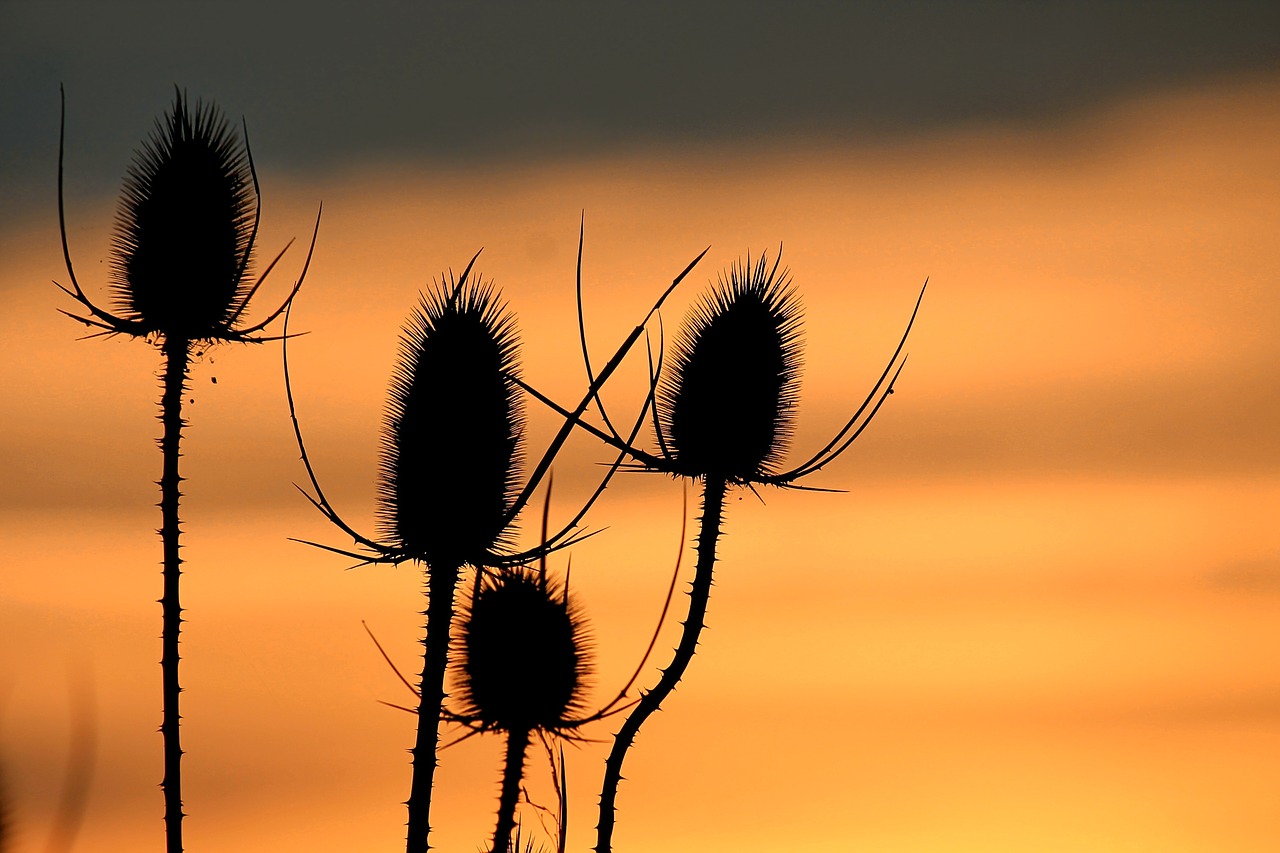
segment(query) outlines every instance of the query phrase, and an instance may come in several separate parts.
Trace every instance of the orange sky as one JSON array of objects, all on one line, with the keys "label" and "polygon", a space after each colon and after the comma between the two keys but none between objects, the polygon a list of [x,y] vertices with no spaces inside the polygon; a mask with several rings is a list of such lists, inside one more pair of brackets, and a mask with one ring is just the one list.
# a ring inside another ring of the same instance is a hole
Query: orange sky
[{"label": "orange sky", "polygon": [[[571,303],[578,216],[586,208],[585,300],[594,351],[609,350],[663,285],[708,243],[713,249],[662,317],[670,330],[701,286],[744,252],[783,249],[805,303],[807,348],[795,456],[821,445],[879,374],[926,275],[931,281],[898,392],[848,455],[812,481],[846,494],[768,493],[731,502],[708,630],[686,681],[641,734],[621,790],[617,848],[628,851],[1266,851],[1280,834],[1280,685],[1273,655],[1280,637],[1280,538],[1273,521],[1279,490],[1276,198],[1280,197],[1280,77],[1233,80],[1119,105],[1038,131],[979,126],[881,147],[787,144],[446,175],[389,164],[292,185],[264,174],[263,254],[308,230],[318,201],[326,207],[314,264],[293,322],[311,333],[290,346],[299,411],[319,475],[348,519],[369,530],[381,408],[400,327],[421,285],[485,247],[477,268],[497,282],[521,320],[526,377],[564,401],[582,388]],[[400,844],[413,719],[375,703],[407,696],[360,629],[366,619],[406,672],[418,670],[419,575],[410,567],[343,572],[343,560],[285,541],[288,535],[344,544],[292,489],[301,477],[283,399],[278,345],[214,349],[195,370],[184,458],[188,617],[183,665],[188,843],[192,850],[389,850]],[[0,660],[0,752],[20,851],[42,849],[58,792],[77,682],[91,684],[98,756],[80,849],[113,853],[160,845],[159,580],[156,351],[134,341],[81,341],[50,278],[64,280],[52,209],[35,222],[0,236],[0,385],[5,391],[0,529],[7,561]],[[589,518],[604,533],[573,551],[573,579],[597,636],[601,700],[643,649],[679,539],[679,487],[662,479],[626,476]],[[478,737],[443,754],[437,809],[441,850],[475,850],[491,832],[501,745]],[[82,283],[102,289],[114,200],[69,210],[69,236]],[[590,847],[605,742],[570,751],[571,848]],[[607,454],[583,439],[556,466],[557,506],[565,514]],[[608,394],[620,412],[635,405],[639,359]],[[263,309],[302,261],[292,250]],[[548,797],[543,765],[532,761],[534,796]],[[534,449],[552,422],[532,408]]]}]

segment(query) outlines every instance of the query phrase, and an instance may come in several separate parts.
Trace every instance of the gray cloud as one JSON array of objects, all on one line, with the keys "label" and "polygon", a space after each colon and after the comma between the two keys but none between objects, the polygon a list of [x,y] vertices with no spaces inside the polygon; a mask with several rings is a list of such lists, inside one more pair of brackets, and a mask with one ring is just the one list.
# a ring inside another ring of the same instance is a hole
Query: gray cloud
[{"label": "gray cloud", "polygon": [[11,2],[0,7],[0,184],[8,195],[0,212],[5,219],[49,192],[57,134],[58,85],[66,84],[78,192],[113,192],[133,148],[179,84],[247,117],[261,168],[309,171],[389,157],[448,162],[576,156],[639,146],[768,141],[815,135],[838,140],[924,132],[959,122],[1041,122],[1119,97],[1215,76],[1280,66],[1280,7],[1265,2],[1179,3],[822,3],[710,2],[693,4],[373,2],[356,9],[346,4]]}]

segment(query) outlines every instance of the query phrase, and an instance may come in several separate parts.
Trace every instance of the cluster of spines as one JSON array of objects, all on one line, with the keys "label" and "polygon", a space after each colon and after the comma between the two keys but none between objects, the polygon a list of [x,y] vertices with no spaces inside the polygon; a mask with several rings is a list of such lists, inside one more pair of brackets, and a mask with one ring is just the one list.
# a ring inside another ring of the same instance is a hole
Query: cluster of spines
[{"label": "cluster of spines", "polygon": [[192,111],[180,91],[171,110],[158,122],[127,171],[117,215],[111,262],[112,286],[122,316],[140,324],[145,330],[194,340],[217,337],[229,330],[250,289],[246,275],[250,264],[257,210],[255,184],[247,147],[214,105],[197,102]]},{"label": "cluster of spines", "polygon": [[769,266],[763,255],[758,262],[734,265],[693,309],[674,341],[669,371],[663,375],[657,399],[660,441],[676,472],[688,476],[716,476],[732,482],[747,482],[765,476],[784,454],[791,433],[800,371],[800,305],[787,271]]},{"label": "cluster of spines", "polygon": [[518,491],[524,421],[518,384],[518,336],[513,315],[505,309],[491,283],[471,283],[479,278],[437,286],[424,296],[403,332],[398,363],[392,378],[383,438],[379,485],[381,522],[386,540],[430,565],[480,564],[484,556],[510,544],[513,531],[509,514]]}]

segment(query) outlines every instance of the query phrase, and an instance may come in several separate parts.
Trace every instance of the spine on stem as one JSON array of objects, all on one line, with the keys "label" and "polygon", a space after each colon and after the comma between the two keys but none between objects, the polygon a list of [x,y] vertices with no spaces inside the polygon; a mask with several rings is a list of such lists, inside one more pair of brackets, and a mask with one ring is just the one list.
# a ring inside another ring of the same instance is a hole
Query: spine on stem
[{"label": "spine on stem", "polygon": [[503,778],[492,853],[507,853],[515,827],[515,812],[519,797],[524,768],[526,751],[530,740],[530,733],[528,729],[516,729],[508,732]]},{"label": "spine on stem", "polygon": [[617,733],[607,761],[601,794],[596,853],[609,853],[612,849],[612,835],[615,823],[617,790],[622,777],[622,767],[625,757],[642,725],[661,705],[681,680],[695,653],[704,624],[712,584],[717,542],[722,524],[726,480],[709,475],[704,481],[703,511],[698,539],[695,577],[690,590],[689,612],[685,620],[681,638],[671,662],[652,691],[644,693]]},{"label": "spine on stem", "polygon": [[161,417],[163,429],[161,444],[163,466],[160,484],[162,521],[161,533],[163,554],[162,635],[163,709],[162,723],[164,776],[162,783],[165,805],[167,853],[182,853],[182,823],[180,719],[179,640],[182,621],[179,587],[181,573],[179,503],[181,494],[179,468],[181,431],[184,424],[181,409],[186,384],[191,342],[183,337],[166,337],[163,347],[165,362]]},{"label": "spine on stem", "polygon": [[407,853],[425,853],[429,848],[431,794],[437,761],[440,719],[444,696],[444,681],[449,659],[448,653],[451,627],[454,613],[453,598],[460,569],[433,567],[429,574],[427,620],[425,631],[424,667],[421,678],[416,741],[412,751],[412,776],[410,796],[406,804],[408,808]]}]

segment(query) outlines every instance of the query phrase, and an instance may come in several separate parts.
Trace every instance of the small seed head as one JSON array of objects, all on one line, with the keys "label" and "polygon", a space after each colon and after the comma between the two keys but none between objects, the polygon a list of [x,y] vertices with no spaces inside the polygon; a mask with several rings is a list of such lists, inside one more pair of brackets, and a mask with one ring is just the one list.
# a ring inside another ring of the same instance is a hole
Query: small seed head
[{"label": "small seed head", "polygon": [[764,255],[753,268],[749,262],[732,266],[690,313],[676,339],[670,369],[660,383],[658,400],[659,424],[677,473],[688,476],[714,476],[730,482],[749,482],[767,474],[783,454],[792,429],[792,415],[797,401],[800,366],[800,306],[785,270],[778,276],[776,263],[771,270]]},{"label": "small seed head", "polygon": [[464,618],[462,636],[463,652],[457,693],[466,715],[475,718],[483,727],[501,731],[558,730],[581,708],[589,668],[586,633],[577,608],[564,590],[547,581],[544,576],[526,569],[507,569],[484,578]]}]

